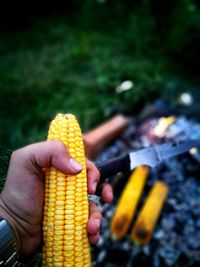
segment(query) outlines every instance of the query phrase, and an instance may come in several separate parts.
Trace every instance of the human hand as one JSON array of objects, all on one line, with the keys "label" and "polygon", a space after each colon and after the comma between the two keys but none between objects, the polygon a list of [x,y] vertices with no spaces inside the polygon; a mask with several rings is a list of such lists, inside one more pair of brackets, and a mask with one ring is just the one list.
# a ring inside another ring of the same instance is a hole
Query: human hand
[{"label": "human hand", "polygon": [[[42,143],[33,144],[17,150],[12,154],[9,167],[5,185],[0,197],[0,217],[8,220],[15,232],[20,246],[20,256],[24,259],[34,254],[41,244],[42,238],[42,221],[44,201],[44,176],[46,167],[53,166],[65,174],[78,174],[81,170],[81,166],[73,161],[67,149],[64,144],[58,141],[47,141]],[[90,202],[89,206],[90,212],[90,216],[87,227],[90,242],[94,244],[98,242],[100,225],[102,220],[102,215],[94,203]],[[99,173],[93,163],[87,160],[88,186],[88,194],[94,194],[99,180]],[[110,185],[104,184],[102,187],[101,193],[103,201],[108,202],[112,202],[112,189]]]}]

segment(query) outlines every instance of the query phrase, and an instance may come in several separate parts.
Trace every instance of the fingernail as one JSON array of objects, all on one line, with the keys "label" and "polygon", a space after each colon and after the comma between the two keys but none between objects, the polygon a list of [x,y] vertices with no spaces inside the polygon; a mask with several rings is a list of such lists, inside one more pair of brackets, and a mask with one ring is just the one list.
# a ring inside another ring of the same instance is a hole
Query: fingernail
[{"label": "fingernail", "polygon": [[77,162],[77,161],[72,158],[70,158],[69,162],[72,168],[76,171],[81,171],[82,169],[82,165]]},{"label": "fingernail", "polygon": [[109,199],[113,199],[113,193],[112,192],[108,192],[108,197]]},{"label": "fingernail", "polygon": [[96,226],[99,228],[101,223],[100,218],[99,220],[98,218],[94,220]]},{"label": "fingernail", "polygon": [[95,193],[97,185],[96,181],[94,184],[93,183],[91,188],[93,193]]}]

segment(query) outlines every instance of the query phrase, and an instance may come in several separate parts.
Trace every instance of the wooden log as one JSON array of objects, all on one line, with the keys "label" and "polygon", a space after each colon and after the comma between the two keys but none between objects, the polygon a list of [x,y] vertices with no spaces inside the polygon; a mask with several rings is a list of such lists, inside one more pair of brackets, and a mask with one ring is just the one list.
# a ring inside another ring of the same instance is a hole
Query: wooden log
[{"label": "wooden log", "polygon": [[131,120],[131,119],[123,115],[119,114],[105,122],[101,124],[95,128],[84,134],[83,138],[85,146],[85,150],[86,156],[90,159],[92,159],[106,147],[109,143],[121,134],[126,129],[129,124]]}]

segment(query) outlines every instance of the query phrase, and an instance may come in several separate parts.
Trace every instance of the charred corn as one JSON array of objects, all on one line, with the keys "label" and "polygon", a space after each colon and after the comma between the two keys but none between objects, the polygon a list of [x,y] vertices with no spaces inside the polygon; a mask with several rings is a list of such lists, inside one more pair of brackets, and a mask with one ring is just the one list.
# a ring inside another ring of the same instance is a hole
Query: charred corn
[{"label": "charred corn", "polygon": [[120,238],[124,237],[128,230],[133,218],[136,208],[144,187],[148,174],[148,167],[146,166],[140,166],[132,172],[131,176],[130,176],[129,180],[124,189],[117,205],[115,212],[111,221],[111,230],[113,237]]},{"label": "charred corn", "polygon": [[142,209],[131,232],[131,239],[143,245],[147,244],[150,240],[157,221],[161,212],[163,206],[169,190],[167,185],[164,183],[159,181],[154,184],[154,185],[150,192]]}]

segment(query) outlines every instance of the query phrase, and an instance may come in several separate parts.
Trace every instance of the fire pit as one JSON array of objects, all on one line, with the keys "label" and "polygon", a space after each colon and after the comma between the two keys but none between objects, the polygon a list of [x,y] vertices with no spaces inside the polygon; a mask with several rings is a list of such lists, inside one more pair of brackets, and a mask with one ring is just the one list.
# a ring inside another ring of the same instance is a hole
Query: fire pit
[{"label": "fire pit", "polygon": [[[131,173],[120,173],[111,179],[114,190],[114,202],[111,204],[102,204],[98,198],[94,199],[98,204],[102,211],[104,220],[102,224],[100,241],[98,245],[93,247],[94,265],[98,267],[102,266],[106,267],[123,266],[152,266],[156,267],[163,266],[197,266],[200,261],[200,182],[199,178],[200,164],[200,154],[197,148],[193,148],[189,152],[177,157],[164,162],[154,169],[150,169],[146,183],[130,228],[126,235],[120,239],[113,238],[111,231],[111,221],[120,197],[126,184],[125,180]],[[103,151],[96,157],[95,162],[100,163],[116,156],[120,156],[125,152],[165,142],[171,140],[200,139],[200,125],[195,118],[191,118],[181,115],[177,111],[173,112],[162,105],[157,110],[157,106],[152,106],[151,112],[143,112],[138,117],[134,117],[131,123],[122,136],[116,139]],[[150,190],[158,179],[169,187],[169,192],[164,204],[161,214],[155,228],[151,239],[147,244],[143,246],[134,242],[130,237],[131,229],[135,222],[142,208]]]}]

